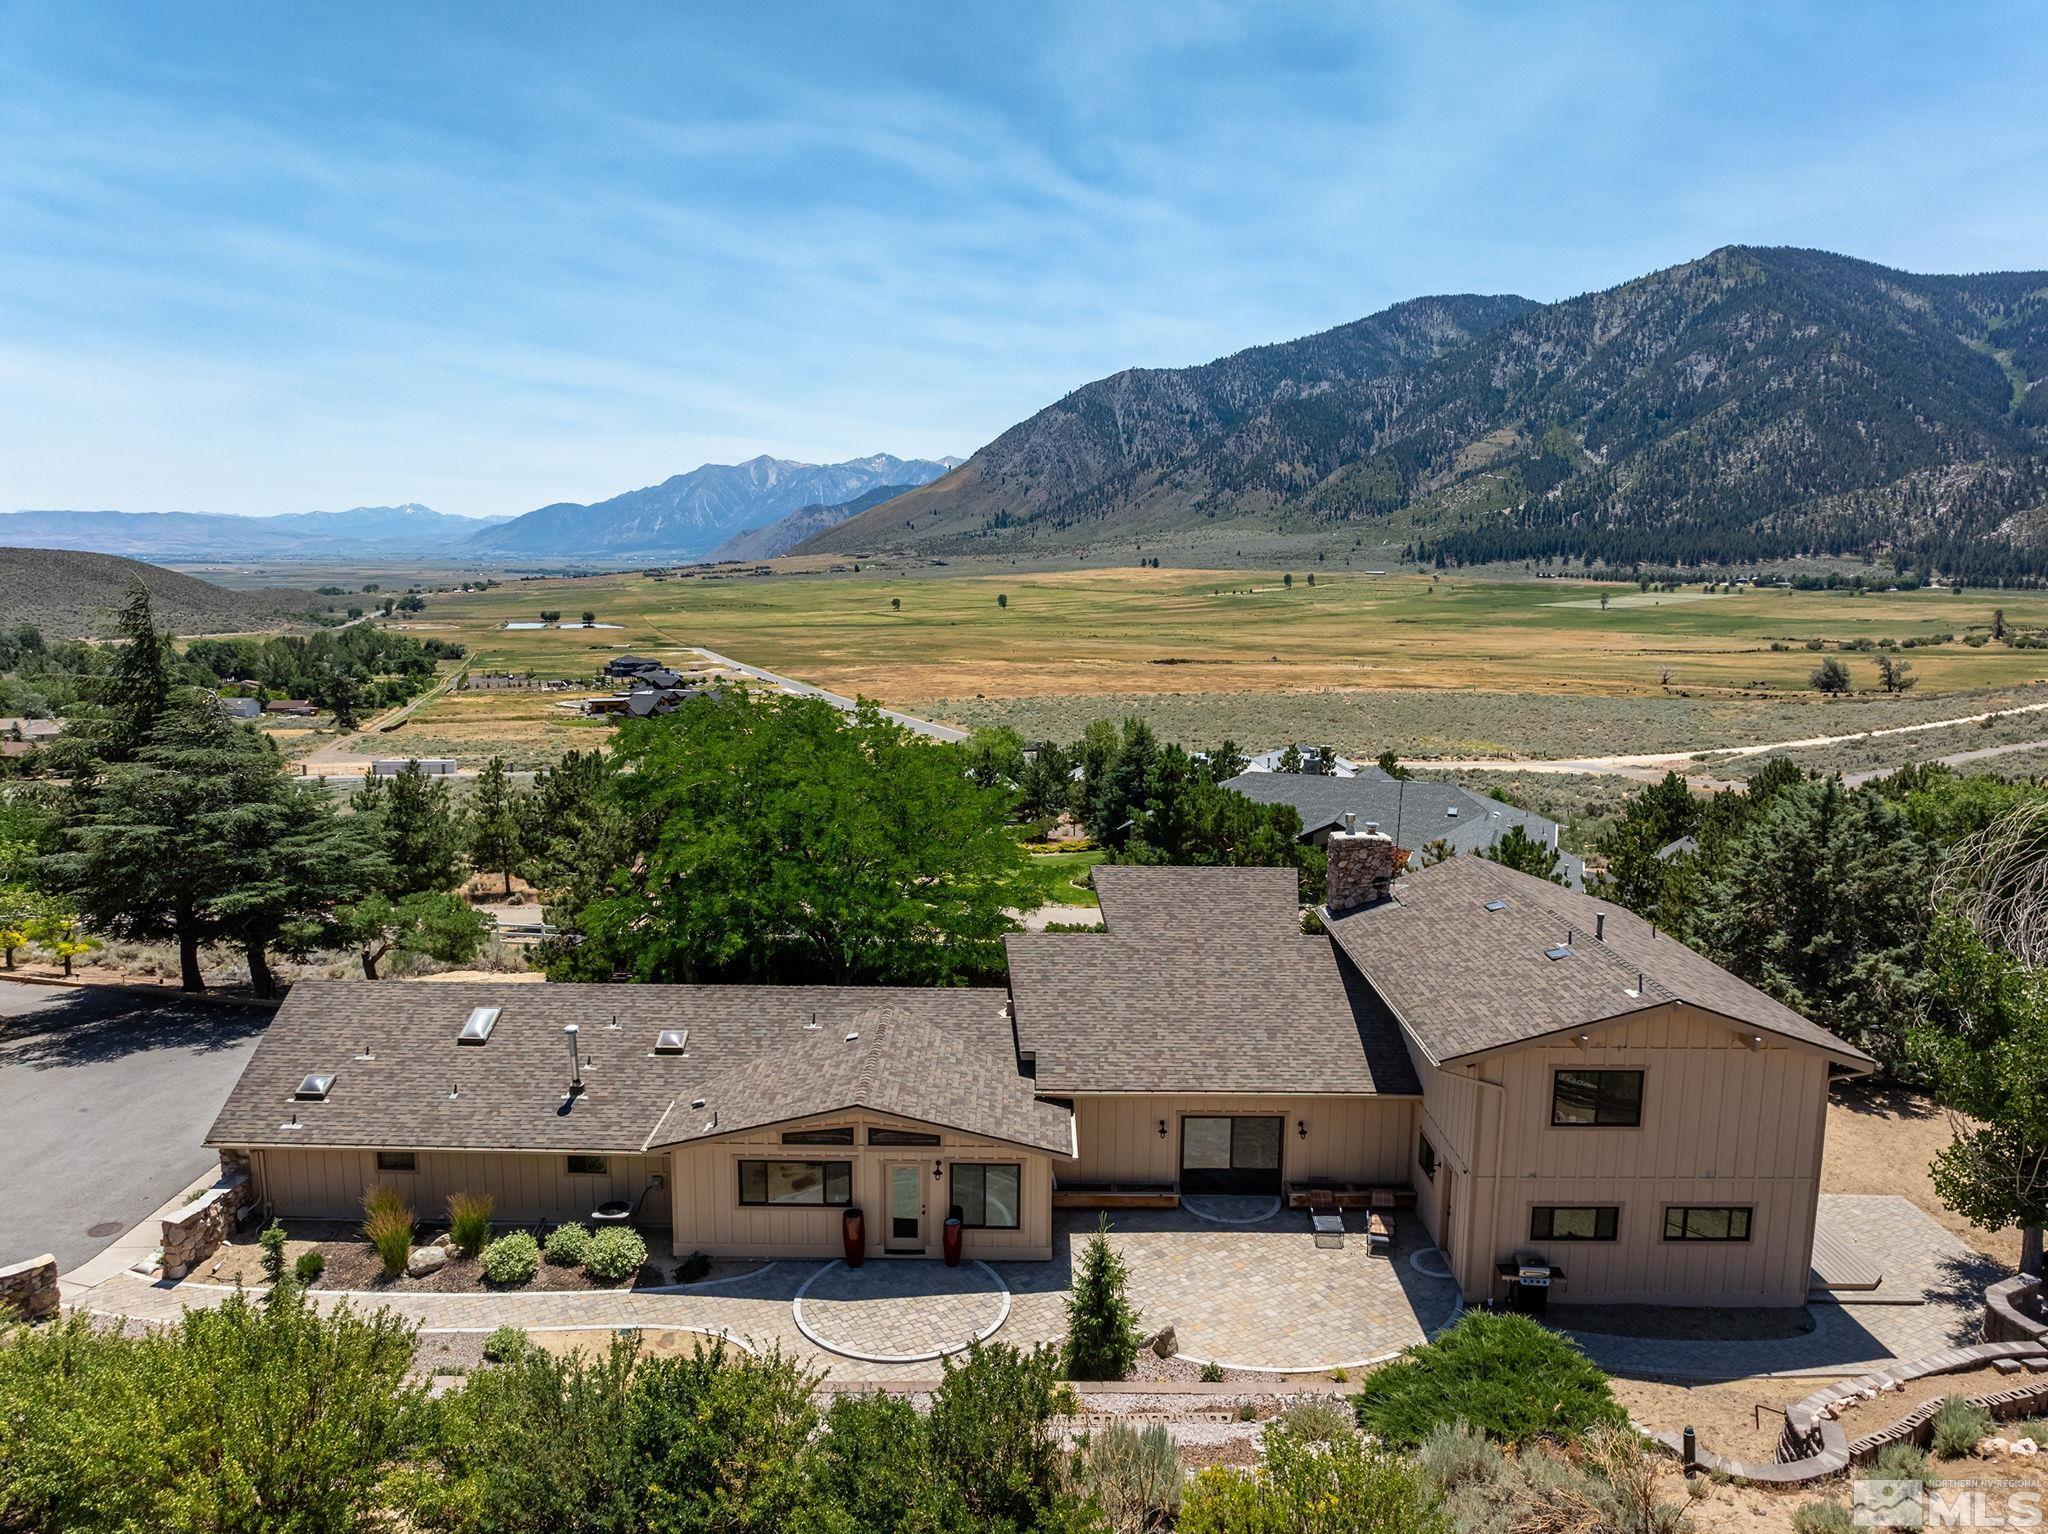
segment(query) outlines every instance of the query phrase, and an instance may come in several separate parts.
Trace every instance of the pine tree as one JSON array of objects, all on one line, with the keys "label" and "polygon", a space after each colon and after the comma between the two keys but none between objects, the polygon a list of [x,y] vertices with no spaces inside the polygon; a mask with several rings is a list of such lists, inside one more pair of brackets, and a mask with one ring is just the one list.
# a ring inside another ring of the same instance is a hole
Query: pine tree
[{"label": "pine tree", "polygon": [[523,825],[502,757],[493,757],[476,781],[468,808],[468,845],[472,863],[479,872],[502,871],[504,895],[511,896],[511,877],[523,854]]},{"label": "pine tree", "polygon": [[1086,1247],[1067,1307],[1068,1329],[1064,1357],[1069,1378],[1085,1380],[1115,1380],[1129,1376],[1141,1344],[1139,1315],[1127,1297],[1127,1268],[1108,1241],[1109,1223],[1105,1214]]},{"label": "pine tree", "polygon": [[131,582],[127,601],[118,614],[117,629],[122,642],[116,655],[108,704],[112,725],[105,754],[108,760],[131,760],[169,704],[175,659],[170,636],[156,630],[149,589],[139,578]]}]

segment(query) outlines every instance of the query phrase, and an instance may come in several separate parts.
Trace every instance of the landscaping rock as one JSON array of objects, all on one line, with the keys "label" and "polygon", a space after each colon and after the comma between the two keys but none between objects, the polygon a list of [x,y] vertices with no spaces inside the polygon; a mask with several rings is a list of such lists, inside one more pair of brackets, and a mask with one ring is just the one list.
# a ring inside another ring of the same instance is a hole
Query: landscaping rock
[{"label": "landscaping rock", "polygon": [[1162,1328],[1149,1339],[1145,1345],[1159,1358],[1166,1359],[1176,1356],[1178,1352],[1177,1333],[1172,1324]]},{"label": "landscaping rock", "polygon": [[430,1244],[437,1248],[448,1248],[452,1243],[452,1237],[450,1233],[444,1232],[435,1237]]},{"label": "landscaping rock", "polygon": [[445,1248],[431,1245],[413,1250],[406,1264],[406,1275],[415,1278],[423,1278],[439,1271],[448,1262],[448,1254]]}]

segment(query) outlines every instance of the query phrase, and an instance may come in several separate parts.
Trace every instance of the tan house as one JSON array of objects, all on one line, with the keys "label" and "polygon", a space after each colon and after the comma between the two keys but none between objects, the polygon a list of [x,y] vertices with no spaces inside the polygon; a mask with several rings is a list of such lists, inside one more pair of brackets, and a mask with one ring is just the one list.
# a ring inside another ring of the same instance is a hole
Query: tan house
[{"label": "tan house", "polygon": [[430,1219],[451,1191],[489,1191],[505,1221],[584,1219],[604,1205],[666,1232],[675,1253],[813,1258],[838,1255],[847,1210],[858,1209],[869,1255],[936,1255],[948,1211],[960,1211],[967,1256],[1035,1260],[1051,1255],[1055,1206],[1177,1204],[1236,1220],[1309,1204],[1391,1202],[1442,1247],[1468,1300],[1556,1292],[1575,1302],[1794,1305],[1806,1298],[1829,1076],[1868,1069],[1868,1058],[1625,912],[1477,858],[1459,857],[1395,881],[1392,842],[1348,829],[1332,836],[1326,931],[1304,935],[1293,873],[1284,870],[1111,867],[1096,871],[1105,931],[1012,936],[1009,989],[300,983],[259,1046],[207,1142],[249,1166],[260,1199],[282,1216],[350,1217],[371,1183],[396,1183]]}]

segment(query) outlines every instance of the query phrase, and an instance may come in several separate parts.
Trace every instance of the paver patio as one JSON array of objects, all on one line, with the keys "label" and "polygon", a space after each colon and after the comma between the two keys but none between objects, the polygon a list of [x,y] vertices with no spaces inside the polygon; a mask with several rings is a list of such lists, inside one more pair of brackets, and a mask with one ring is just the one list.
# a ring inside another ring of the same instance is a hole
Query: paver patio
[{"label": "paver patio", "polygon": [[792,1305],[798,1326],[811,1341],[837,1354],[870,1362],[921,1362],[958,1351],[996,1331],[1008,1317],[1009,1292],[993,1268],[971,1260],[953,1269],[929,1260],[869,1262],[857,1269],[835,1262],[815,1271]]}]

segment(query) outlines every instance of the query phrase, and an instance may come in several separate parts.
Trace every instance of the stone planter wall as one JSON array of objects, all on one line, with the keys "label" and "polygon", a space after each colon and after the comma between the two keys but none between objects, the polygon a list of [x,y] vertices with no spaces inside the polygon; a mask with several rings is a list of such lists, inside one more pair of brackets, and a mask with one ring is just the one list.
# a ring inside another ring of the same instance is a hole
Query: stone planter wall
[{"label": "stone planter wall", "polygon": [[55,1315],[59,1305],[58,1269],[54,1255],[46,1254],[28,1260],[0,1267],[0,1313],[31,1320],[41,1320]]},{"label": "stone planter wall", "polygon": [[2037,1276],[2021,1274],[1990,1286],[1985,1293],[1984,1335],[1988,1341],[2048,1341],[2048,1322],[2037,1318],[2043,1315],[2043,1280]]},{"label": "stone planter wall", "polygon": [[170,1280],[182,1278],[226,1241],[252,1194],[246,1159],[231,1153],[222,1156],[222,1175],[209,1190],[171,1216],[161,1220],[161,1259],[163,1275]]}]

